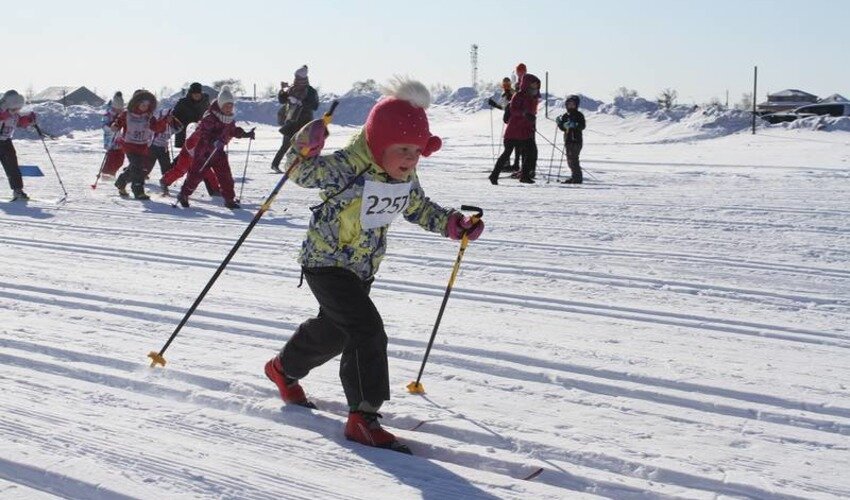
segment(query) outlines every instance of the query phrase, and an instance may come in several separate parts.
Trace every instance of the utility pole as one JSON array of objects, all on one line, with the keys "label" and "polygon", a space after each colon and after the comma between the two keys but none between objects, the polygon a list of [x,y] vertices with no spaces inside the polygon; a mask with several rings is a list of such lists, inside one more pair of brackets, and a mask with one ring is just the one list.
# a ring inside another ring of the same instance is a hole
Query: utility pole
[{"label": "utility pole", "polygon": [[757,92],[757,87],[758,69],[756,65],[754,68],[754,84],[752,110],[752,134],[755,135],[756,133],[756,120],[757,114],[756,115]]},{"label": "utility pole", "polygon": [[727,88],[726,93],[726,98],[725,107],[728,111],[729,105],[729,92]]},{"label": "utility pole", "polygon": [[545,111],[544,115],[547,119],[548,118],[549,98],[549,75],[547,70],[545,73]]},{"label": "utility pole", "polygon": [[470,51],[471,68],[472,86],[473,88],[477,88],[478,76],[478,48],[479,48],[477,44],[472,44]]}]

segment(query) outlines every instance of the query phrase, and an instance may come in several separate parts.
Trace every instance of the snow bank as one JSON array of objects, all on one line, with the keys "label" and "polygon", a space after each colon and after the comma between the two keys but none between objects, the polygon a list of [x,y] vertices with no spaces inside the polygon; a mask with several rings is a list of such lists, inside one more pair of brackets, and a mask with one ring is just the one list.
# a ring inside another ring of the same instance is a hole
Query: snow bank
[{"label": "snow bank", "polygon": [[[662,109],[658,104],[639,97],[632,98],[616,97],[612,103],[606,103],[578,93],[581,99],[580,108],[586,112],[613,116],[634,121],[649,120],[669,129],[675,137],[686,133],[691,140],[717,137],[736,133],[751,126],[750,111],[726,110],[715,107],[676,106],[669,110]],[[52,135],[69,135],[73,132],[99,129],[104,109],[81,105],[64,108],[59,103],[45,103],[26,107],[25,111],[34,110],[39,116],[39,123],[44,131]],[[359,126],[364,123],[370,110],[381,96],[376,86],[360,85],[342,95],[320,94],[320,106],[315,116],[319,116],[327,110],[333,100],[340,100],[334,118],[334,124],[345,126]],[[432,87],[433,106],[445,107],[452,112],[469,114],[488,109],[487,99],[499,100],[501,89],[494,86],[479,89],[464,87],[453,90],[443,85]],[[239,121],[276,126],[279,104],[275,98],[267,98],[259,101],[237,101],[237,117]],[[816,117],[776,125],[758,124],[763,127],[824,131],[850,131],[850,118]],[[550,114],[562,114],[564,107],[564,97],[549,95],[548,100]],[[33,130],[19,130],[16,137],[33,139],[38,137]],[[166,97],[161,103],[161,109],[171,108],[178,100]],[[548,103],[541,99],[540,110]]]},{"label": "snow bank", "polygon": [[795,120],[792,122],[785,122],[769,126],[775,128],[782,128],[792,130],[802,130],[825,131],[829,132],[836,131],[850,131],[850,117],[838,117],[818,116]]}]

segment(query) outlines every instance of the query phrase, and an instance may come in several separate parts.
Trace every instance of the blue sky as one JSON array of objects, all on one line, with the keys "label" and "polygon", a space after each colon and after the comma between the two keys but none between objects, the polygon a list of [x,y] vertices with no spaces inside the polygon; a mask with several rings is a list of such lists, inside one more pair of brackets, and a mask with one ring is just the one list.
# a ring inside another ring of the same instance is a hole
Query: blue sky
[{"label": "blue sky", "polygon": [[2,13],[5,37],[0,88],[39,89],[49,85],[86,85],[102,94],[144,87],[157,91],[164,86],[175,88],[188,81],[239,77],[249,90],[255,82],[259,89],[291,79],[293,71],[304,62],[311,67],[311,81],[325,90],[344,91],[355,81],[370,78],[382,81],[395,74],[410,74],[429,84],[441,82],[454,87],[470,84],[469,48],[473,42],[479,45],[479,80],[498,81],[521,61],[541,76],[548,69],[553,93],[579,92],[608,101],[619,86],[631,87],[652,98],[664,87],[676,88],[682,102],[705,102],[714,97],[736,101],[752,87],[752,65],[759,64],[759,93],[797,87],[823,96],[836,91],[850,97],[850,67],[846,52],[850,42],[850,1],[683,0],[481,1],[280,1],[254,0],[247,2],[152,0],[141,2],[42,0],[16,3]]}]

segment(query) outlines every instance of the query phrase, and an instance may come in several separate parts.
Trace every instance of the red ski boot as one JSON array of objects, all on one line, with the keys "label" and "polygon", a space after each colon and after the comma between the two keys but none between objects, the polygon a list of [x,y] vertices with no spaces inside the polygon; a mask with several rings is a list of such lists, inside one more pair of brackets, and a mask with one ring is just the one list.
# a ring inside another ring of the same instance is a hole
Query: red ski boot
[{"label": "red ski boot", "polygon": [[353,441],[369,446],[388,449],[408,454],[412,454],[409,448],[405,445],[399,442],[394,435],[382,428],[377,419],[382,416],[380,414],[360,411],[351,411],[349,414],[344,433],[347,439]]},{"label": "red ski boot", "polygon": [[268,378],[277,385],[282,400],[288,404],[294,404],[311,408],[315,408],[315,405],[307,399],[303,389],[300,385],[297,380],[293,379],[288,380],[284,373],[279,357],[276,356],[265,364],[265,373]]}]

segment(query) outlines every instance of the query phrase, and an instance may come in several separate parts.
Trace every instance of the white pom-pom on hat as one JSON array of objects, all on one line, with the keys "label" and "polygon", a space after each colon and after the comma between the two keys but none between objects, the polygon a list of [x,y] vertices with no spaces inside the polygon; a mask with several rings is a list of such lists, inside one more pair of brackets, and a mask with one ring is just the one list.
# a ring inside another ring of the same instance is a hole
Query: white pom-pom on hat
[{"label": "white pom-pom on hat", "polygon": [[394,97],[408,102],[414,106],[427,110],[431,103],[431,96],[430,92],[425,85],[418,81],[405,76],[395,76],[389,81],[387,85],[382,86],[382,90],[385,95],[389,97]]},{"label": "white pom-pom on hat", "polygon": [[223,106],[229,103],[234,103],[234,98],[232,92],[228,86],[223,86],[220,90],[218,95],[217,100],[219,106]]}]

